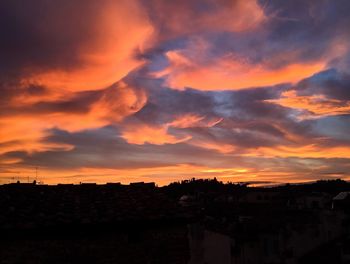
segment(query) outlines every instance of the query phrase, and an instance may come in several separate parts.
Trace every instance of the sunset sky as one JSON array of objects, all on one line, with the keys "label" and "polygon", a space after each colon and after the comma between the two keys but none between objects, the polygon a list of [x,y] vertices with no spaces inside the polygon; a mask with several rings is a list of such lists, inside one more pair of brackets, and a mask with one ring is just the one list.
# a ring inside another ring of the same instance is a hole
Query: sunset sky
[{"label": "sunset sky", "polygon": [[155,0],[0,0],[0,184],[19,179],[25,181],[35,179],[35,168],[38,167],[38,179],[44,183],[119,182],[153,181],[160,185],[184,179],[216,177],[223,181],[297,182],[337,178],[350,179],[350,1],[346,0]]}]

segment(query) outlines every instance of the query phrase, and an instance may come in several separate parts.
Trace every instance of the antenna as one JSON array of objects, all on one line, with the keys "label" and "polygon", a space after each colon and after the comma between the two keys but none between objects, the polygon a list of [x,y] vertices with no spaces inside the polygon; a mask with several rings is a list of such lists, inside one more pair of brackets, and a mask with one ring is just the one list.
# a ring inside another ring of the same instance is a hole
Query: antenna
[{"label": "antenna", "polygon": [[13,173],[12,180],[12,182],[15,183],[15,179],[16,177],[18,181],[19,179],[20,171],[13,171],[14,175]]}]

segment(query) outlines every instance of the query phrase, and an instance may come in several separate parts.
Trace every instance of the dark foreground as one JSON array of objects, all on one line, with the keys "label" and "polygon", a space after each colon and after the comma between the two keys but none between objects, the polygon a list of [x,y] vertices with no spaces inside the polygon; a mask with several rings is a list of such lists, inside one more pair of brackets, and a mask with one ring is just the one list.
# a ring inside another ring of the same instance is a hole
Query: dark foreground
[{"label": "dark foreground", "polygon": [[240,263],[244,264],[311,263],[350,263],[350,184],[341,180],[329,181],[322,181],[312,184],[283,186],[271,188],[251,188],[246,186],[231,184],[223,184],[215,180],[191,180],[159,188],[152,184],[141,183],[128,185],[113,184],[101,185],[89,184],[52,186],[29,184],[12,184],[0,186],[0,263],[152,263],[227,264]]}]

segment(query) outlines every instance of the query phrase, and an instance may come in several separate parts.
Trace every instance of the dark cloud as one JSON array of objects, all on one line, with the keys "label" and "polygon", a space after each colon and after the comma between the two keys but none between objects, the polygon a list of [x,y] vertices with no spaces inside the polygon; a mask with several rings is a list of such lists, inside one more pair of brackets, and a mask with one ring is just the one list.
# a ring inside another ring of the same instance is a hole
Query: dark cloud
[{"label": "dark cloud", "polygon": [[334,68],[319,73],[298,83],[295,88],[299,95],[323,95],[328,98],[335,99],[343,101],[350,101],[350,74],[342,72]]},{"label": "dark cloud", "polygon": [[82,62],[81,60],[79,50],[83,44],[91,41],[91,38],[97,29],[93,25],[94,21],[98,15],[99,6],[98,2],[89,0],[85,1],[73,0],[54,1],[46,0],[37,0],[31,1],[16,0],[12,1],[0,1],[0,57],[2,58],[0,64],[0,76],[8,78],[15,75],[28,73],[25,71],[60,68],[61,69],[68,69]]},{"label": "dark cloud", "polygon": [[67,100],[58,100],[54,102],[40,102],[30,106],[28,110],[32,109],[32,112],[39,114],[40,113],[44,114],[45,113],[73,113],[82,114],[86,113],[90,110],[91,104],[99,100],[101,96],[101,91],[92,91],[87,92],[81,92],[74,95],[71,99]]},{"label": "dark cloud", "polygon": [[195,114],[214,117],[218,115],[213,110],[215,103],[213,99],[210,95],[193,90],[180,91],[164,88],[166,87],[160,87],[157,89],[148,90],[149,94],[148,101],[145,107],[135,114],[134,117],[143,121],[157,123],[165,123],[171,121],[175,117],[190,113],[197,113]]},{"label": "dark cloud", "polygon": [[204,151],[200,148],[183,144],[167,144],[158,146],[149,144],[143,145],[136,145],[128,144],[125,140],[120,137],[118,130],[112,127],[106,127],[96,130],[87,130],[82,132],[72,133],[57,129],[51,130],[49,136],[43,140],[44,142],[70,145],[74,147],[72,150],[60,150],[44,151],[33,154],[22,152],[9,152],[3,155],[2,158],[19,158],[23,160],[20,164],[53,168],[58,169],[70,169],[83,167],[98,168],[109,168],[122,169],[129,168],[131,169],[149,167],[159,167],[179,164],[204,164],[208,165],[222,162],[221,157],[225,159],[230,159],[210,150]]},{"label": "dark cloud", "polygon": [[[59,113],[75,113],[80,114],[87,113],[91,106],[91,104],[99,100],[103,91],[92,91],[73,93],[69,96],[65,96],[70,98],[65,98],[57,99],[53,101],[46,98],[40,100],[40,96],[52,94],[51,92],[42,86],[30,85],[21,87],[15,86],[3,90],[4,97],[0,99],[1,104],[0,109],[1,111],[0,116],[25,115]],[[28,102],[24,99],[13,105],[13,100],[19,97],[31,99],[37,99],[32,103]]]}]

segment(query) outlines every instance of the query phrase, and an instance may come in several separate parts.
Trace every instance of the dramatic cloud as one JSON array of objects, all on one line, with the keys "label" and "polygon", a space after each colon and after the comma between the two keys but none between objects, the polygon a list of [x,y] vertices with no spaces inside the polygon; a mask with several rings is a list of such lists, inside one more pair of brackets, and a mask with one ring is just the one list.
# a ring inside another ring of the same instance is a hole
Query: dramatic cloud
[{"label": "dramatic cloud", "polygon": [[165,55],[168,60],[170,65],[165,69],[155,74],[155,76],[167,78],[168,84],[172,87],[182,89],[186,87],[193,87],[197,89],[206,90],[241,89],[260,86],[266,86],[278,83],[291,82],[295,82],[322,70],[325,66],[325,62],[319,61],[308,63],[295,63],[278,68],[269,68],[268,65],[252,63],[236,54],[229,52],[219,57],[209,58],[203,61],[208,52],[206,44],[195,42],[190,47],[185,50],[168,51]]},{"label": "dramatic cloud", "polygon": [[216,177],[224,181],[277,182],[293,182],[332,178],[350,179],[350,34],[348,29],[350,22],[350,2],[346,0],[331,1],[217,0],[144,1],[138,0],[34,0],[30,2],[16,0],[0,2],[0,183],[33,175],[33,167],[39,167],[41,180],[48,183],[94,181],[101,183],[111,181],[153,181],[163,184],[182,179]]},{"label": "dramatic cloud", "polygon": [[350,114],[350,93],[349,89],[350,81],[350,77],[349,73],[344,73],[336,69],[329,69],[329,70],[318,73],[311,77],[305,79],[289,90],[281,94],[281,98],[270,100],[268,101],[287,107],[298,109],[300,110],[300,118],[317,118],[321,116],[326,116]]},{"label": "dramatic cloud", "polygon": [[0,5],[0,12],[1,21],[0,29],[1,39],[0,50],[1,58],[0,67],[1,71],[0,75],[4,78],[18,77],[22,81],[34,82],[57,89],[80,90],[102,88],[113,83],[124,76],[131,70],[141,65],[142,61],[136,59],[136,53],[141,52],[147,45],[147,41],[153,31],[147,15],[136,1],[117,1],[111,0],[93,1],[70,0],[58,1],[36,0],[30,2],[16,1],[2,1]]}]

